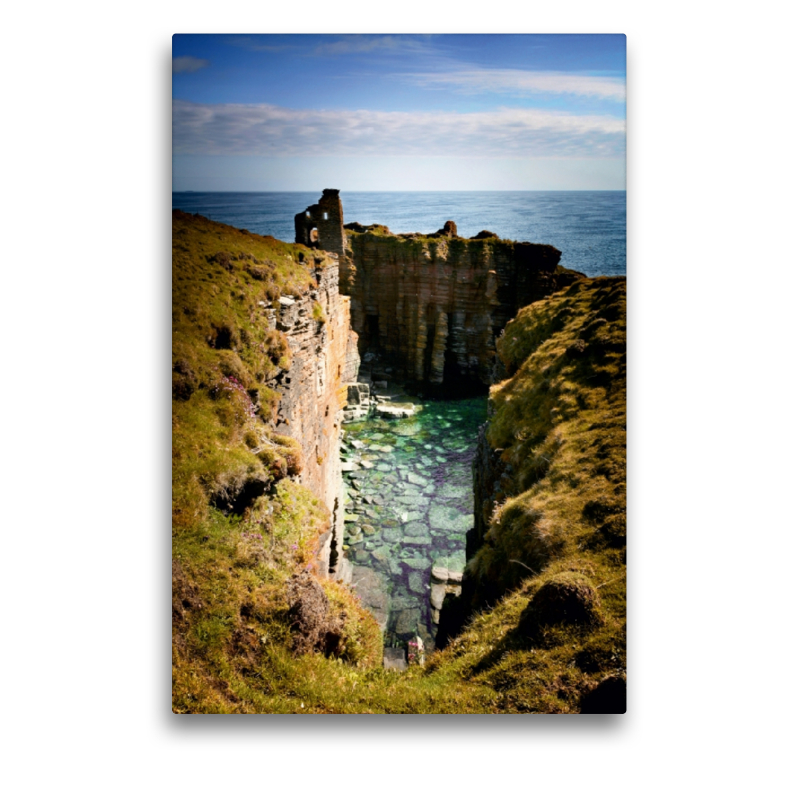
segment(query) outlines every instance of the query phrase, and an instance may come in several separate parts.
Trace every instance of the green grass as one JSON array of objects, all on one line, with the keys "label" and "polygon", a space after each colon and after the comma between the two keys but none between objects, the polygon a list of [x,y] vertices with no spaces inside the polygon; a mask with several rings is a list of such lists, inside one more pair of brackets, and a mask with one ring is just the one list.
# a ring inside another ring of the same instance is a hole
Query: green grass
[{"label": "green grass", "polygon": [[279,442],[269,435],[269,426],[279,398],[274,379],[291,365],[291,356],[285,334],[265,327],[267,309],[276,307],[281,294],[297,297],[317,285],[310,269],[315,254],[307,248],[244,232],[176,210],[173,216],[173,521],[180,526],[194,525],[206,516],[209,498],[234,495],[250,480],[274,481],[292,472],[290,462],[296,443]]},{"label": "green grass", "polygon": [[[428,663],[398,674],[382,670],[382,637],[376,624],[347,586],[321,579],[331,609],[345,621],[340,657],[294,656],[286,588],[289,577],[313,563],[319,536],[330,522],[322,502],[291,478],[303,469],[297,442],[277,435],[271,426],[276,391],[273,378],[288,362],[281,338],[264,332],[265,309],[282,294],[298,295],[315,284],[308,267],[314,252],[177,212],[174,216],[173,591],[173,709],[178,713],[575,713],[583,695],[605,676],[625,671],[625,330],[624,281],[605,279],[579,281],[567,290],[522,310],[506,329],[498,348],[510,378],[491,390],[495,410],[487,433],[493,447],[502,452],[504,497],[493,511],[486,542],[468,566],[476,608],[464,632],[446,649],[428,656]],[[543,586],[567,582],[592,596],[591,624],[541,618],[533,633],[519,620]],[[256,478],[271,487],[239,516],[230,512],[220,500]]]}]

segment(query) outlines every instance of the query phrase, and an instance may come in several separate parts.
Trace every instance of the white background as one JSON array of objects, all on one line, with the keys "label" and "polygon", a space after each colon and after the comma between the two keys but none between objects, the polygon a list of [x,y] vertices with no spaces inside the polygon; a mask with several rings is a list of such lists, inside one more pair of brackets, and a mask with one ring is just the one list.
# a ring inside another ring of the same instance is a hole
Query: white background
[{"label": "white background", "polygon": [[[797,796],[795,715],[797,711],[797,378],[797,73],[790,4],[569,2],[435,6],[428,2],[376,5],[175,2],[126,4],[80,1],[13,5],[4,11],[2,150],[3,511],[2,538],[2,786],[7,797],[270,797],[545,796],[587,798]],[[628,35],[630,371],[630,604],[629,713],[623,718],[173,718],[169,711],[169,504],[170,36],[176,32],[622,32]]]}]

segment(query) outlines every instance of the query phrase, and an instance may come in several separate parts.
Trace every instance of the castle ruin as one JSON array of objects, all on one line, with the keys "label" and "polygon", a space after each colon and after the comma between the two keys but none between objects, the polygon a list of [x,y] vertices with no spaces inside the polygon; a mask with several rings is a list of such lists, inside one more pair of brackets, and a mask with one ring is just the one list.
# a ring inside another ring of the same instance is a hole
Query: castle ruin
[{"label": "castle ruin", "polygon": [[343,225],[343,211],[338,189],[324,189],[321,199],[318,203],[310,206],[304,211],[295,216],[295,243],[300,244],[334,253],[343,258],[345,250],[345,237]]}]

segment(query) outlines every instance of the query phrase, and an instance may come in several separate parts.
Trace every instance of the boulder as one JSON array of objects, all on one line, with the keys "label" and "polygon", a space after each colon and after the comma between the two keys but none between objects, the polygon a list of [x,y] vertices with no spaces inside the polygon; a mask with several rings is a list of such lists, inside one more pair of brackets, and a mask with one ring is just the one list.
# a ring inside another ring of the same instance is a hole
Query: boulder
[{"label": "boulder", "polygon": [[561,572],[549,579],[538,589],[520,617],[519,632],[535,638],[543,626],[566,624],[594,627],[600,623],[599,598],[596,590],[587,577],[579,572]]}]

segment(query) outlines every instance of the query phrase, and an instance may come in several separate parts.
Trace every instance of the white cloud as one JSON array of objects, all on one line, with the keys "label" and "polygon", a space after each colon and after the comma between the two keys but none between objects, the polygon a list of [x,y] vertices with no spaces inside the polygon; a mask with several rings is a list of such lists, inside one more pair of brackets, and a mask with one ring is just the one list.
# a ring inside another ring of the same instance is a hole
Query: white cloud
[{"label": "white cloud", "polygon": [[226,44],[258,52],[282,52],[299,47],[286,42],[279,44],[270,44],[269,40],[271,36],[260,37],[236,35],[226,38]]},{"label": "white cloud", "polygon": [[249,155],[271,156],[370,155],[552,157],[620,157],[625,151],[625,123],[622,119],[599,115],[579,115],[533,109],[501,109],[494,111],[465,113],[443,112],[330,111],[306,109],[291,109],[270,105],[247,105],[233,104],[205,105],[176,99],[173,103],[173,150],[175,154]]},{"label": "white cloud", "polygon": [[330,43],[321,44],[315,48],[314,53],[318,55],[339,55],[353,53],[364,53],[378,50],[407,51],[420,51],[426,48],[422,42],[416,38],[410,38],[406,36],[386,35],[381,36],[359,35],[348,35]]},{"label": "white cloud", "polygon": [[624,102],[626,89],[624,79],[582,75],[572,73],[499,69],[461,68],[453,71],[409,74],[404,76],[423,86],[437,86],[452,87],[463,93],[503,92],[517,95],[552,94],[568,94],[595,97]]},{"label": "white cloud", "polygon": [[209,66],[210,62],[205,59],[201,59],[190,56],[173,58],[172,63],[172,69],[173,73],[193,73],[205,67]]}]

